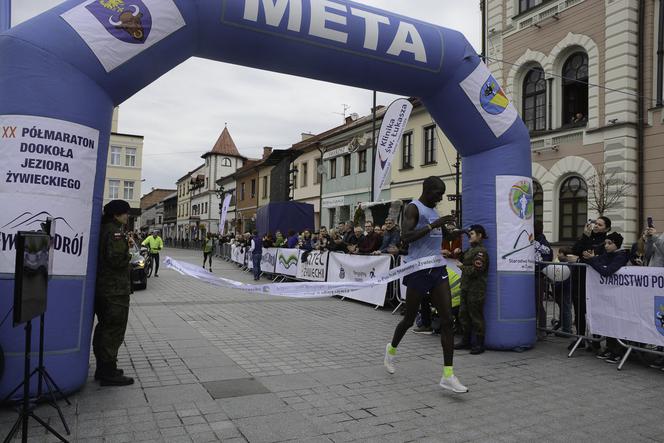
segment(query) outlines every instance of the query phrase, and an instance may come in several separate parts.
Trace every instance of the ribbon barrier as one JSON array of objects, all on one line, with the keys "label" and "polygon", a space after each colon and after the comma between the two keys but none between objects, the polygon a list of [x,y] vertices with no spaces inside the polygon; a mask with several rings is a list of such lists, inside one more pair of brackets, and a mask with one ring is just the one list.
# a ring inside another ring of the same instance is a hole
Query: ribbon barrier
[{"label": "ribbon barrier", "polygon": [[393,282],[419,270],[442,266],[446,263],[442,257],[431,256],[410,262],[368,278],[362,281],[334,282],[302,282],[258,284],[248,284],[216,276],[193,264],[172,259],[171,257],[165,257],[163,262],[165,266],[178,272],[216,286],[239,290],[251,293],[298,298],[324,298],[348,293]]}]

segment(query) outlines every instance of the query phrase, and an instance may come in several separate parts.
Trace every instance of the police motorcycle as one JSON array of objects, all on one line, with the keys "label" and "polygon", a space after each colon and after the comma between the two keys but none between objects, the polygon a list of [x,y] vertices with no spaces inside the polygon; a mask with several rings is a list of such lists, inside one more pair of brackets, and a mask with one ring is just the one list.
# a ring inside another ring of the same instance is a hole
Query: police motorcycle
[{"label": "police motorcycle", "polygon": [[131,255],[130,264],[131,269],[130,272],[132,289],[142,290],[146,289],[147,285],[146,261],[147,249],[143,247],[139,250],[130,250]]}]

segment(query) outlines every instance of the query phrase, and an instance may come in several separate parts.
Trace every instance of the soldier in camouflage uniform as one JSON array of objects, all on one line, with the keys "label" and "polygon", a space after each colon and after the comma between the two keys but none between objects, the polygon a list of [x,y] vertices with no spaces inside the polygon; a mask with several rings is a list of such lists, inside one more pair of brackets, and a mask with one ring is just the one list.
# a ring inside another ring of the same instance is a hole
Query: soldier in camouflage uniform
[{"label": "soldier in camouflage uniform", "polygon": [[[463,339],[455,345],[455,349],[471,349],[471,354],[476,355],[484,352],[485,323],[483,311],[487,284],[489,259],[487,250],[482,245],[482,241],[487,238],[485,228],[480,225],[471,225],[469,233],[471,247],[462,253],[458,248],[455,252],[460,252],[460,267],[462,272],[461,281],[461,300],[459,317],[463,331]],[[471,334],[474,334],[474,345],[473,342]]]},{"label": "soldier in camouflage uniform", "polygon": [[101,227],[97,270],[95,304],[94,308],[98,321],[94,331],[93,342],[93,349],[96,360],[96,367],[95,378],[103,386],[121,386],[133,384],[134,380],[124,375],[123,371],[117,368],[117,357],[119,348],[123,342],[127,324],[131,289],[130,280],[130,255],[128,249],[128,241],[124,232],[124,227],[128,221],[129,204],[122,200],[113,200],[104,206],[104,213]]}]

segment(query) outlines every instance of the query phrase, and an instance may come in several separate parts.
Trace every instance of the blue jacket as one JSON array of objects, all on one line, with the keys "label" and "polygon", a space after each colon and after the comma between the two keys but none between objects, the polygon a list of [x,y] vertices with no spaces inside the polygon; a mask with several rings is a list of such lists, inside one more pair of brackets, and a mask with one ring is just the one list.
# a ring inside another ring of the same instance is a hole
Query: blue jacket
[{"label": "blue jacket", "polygon": [[298,236],[296,235],[292,235],[294,236],[288,237],[287,242],[287,248],[294,248],[297,246],[298,240]]},{"label": "blue jacket", "polygon": [[613,274],[628,263],[629,259],[627,251],[623,250],[619,250],[614,252],[607,252],[601,255],[593,257],[587,261],[587,264],[597,271],[601,276],[608,276]]},{"label": "blue jacket", "polygon": [[380,250],[383,253],[388,253],[387,249],[391,246],[397,246],[400,241],[400,232],[396,227],[391,230],[385,230],[383,234],[383,238]]}]

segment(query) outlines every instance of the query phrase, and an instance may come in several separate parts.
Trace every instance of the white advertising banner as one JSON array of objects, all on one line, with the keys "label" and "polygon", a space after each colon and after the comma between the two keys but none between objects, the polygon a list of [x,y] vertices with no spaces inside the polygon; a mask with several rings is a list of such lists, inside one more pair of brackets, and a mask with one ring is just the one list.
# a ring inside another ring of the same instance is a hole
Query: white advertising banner
[{"label": "white advertising banner", "polygon": [[297,270],[299,258],[300,250],[296,249],[279,248],[277,252],[277,256],[275,270],[276,273],[294,277],[298,276],[297,275]]},{"label": "white advertising banner", "polygon": [[587,266],[586,289],[588,323],[591,333],[654,345],[664,346],[664,268],[638,267],[624,267],[614,274],[606,277],[602,276],[591,268]]},{"label": "white advertising banner", "polygon": [[241,264],[243,264],[244,260],[244,255],[242,251],[242,247],[234,245],[232,246],[231,247],[231,260],[236,263]]},{"label": "white advertising banner", "polygon": [[86,275],[92,211],[91,203],[96,173],[99,133],[96,129],[65,121],[35,116],[5,115],[0,117],[0,171],[2,178],[0,185],[0,197],[3,203],[0,215],[0,273],[15,273],[15,236],[17,231],[40,230],[40,223],[50,217],[54,219],[56,228],[53,273],[57,275]]},{"label": "white advertising banner", "polygon": [[[389,271],[391,259],[390,256],[384,255],[369,256],[363,255],[352,255],[337,253],[330,253],[329,258],[328,275],[327,282],[360,282],[374,279],[376,275],[387,273]],[[383,306],[385,301],[385,297],[388,284],[384,284],[354,291],[343,296],[378,306]]]},{"label": "white advertising banner", "polygon": [[220,216],[219,232],[222,236],[223,235],[225,230],[225,224],[227,216],[228,210],[232,196],[231,194],[226,194],[223,201],[222,208]]},{"label": "white advertising banner", "polygon": [[380,193],[386,182],[390,173],[391,165],[394,156],[401,143],[403,133],[408,121],[413,108],[413,105],[406,99],[401,98],[394,101],[388,108],[383,118],[377,141],[377,153],[374,163],[374,193],[372,201],[379,201]]},{"label": "white advertising banner", "polygon": [[531,177],[513,176],[496,176],[496,219],[497,245],[497,271],[504,271],[533,273],[535,261],[534,238],[534,219],[533,185]]},{"label": "white advertising banner", "polygon": [[133,0],[129,2],[118,0],[88,0],[60,15],[91,49],[107,72],[111,71],[175,32],[185,26],[185,22],[173,0]]},{"label": "white advertising banner", "polygon": [[329,255],[329,251],[311,251],[309,252],[303,251],[297,264],[297,278],[302,280],[313,281],[326,281],[326,274]]},{"label": "white advertising banner", "polygon": [[261,263],[261,272],[274,273],[275,271],[278,248],[263,248],[262,252]]}]

